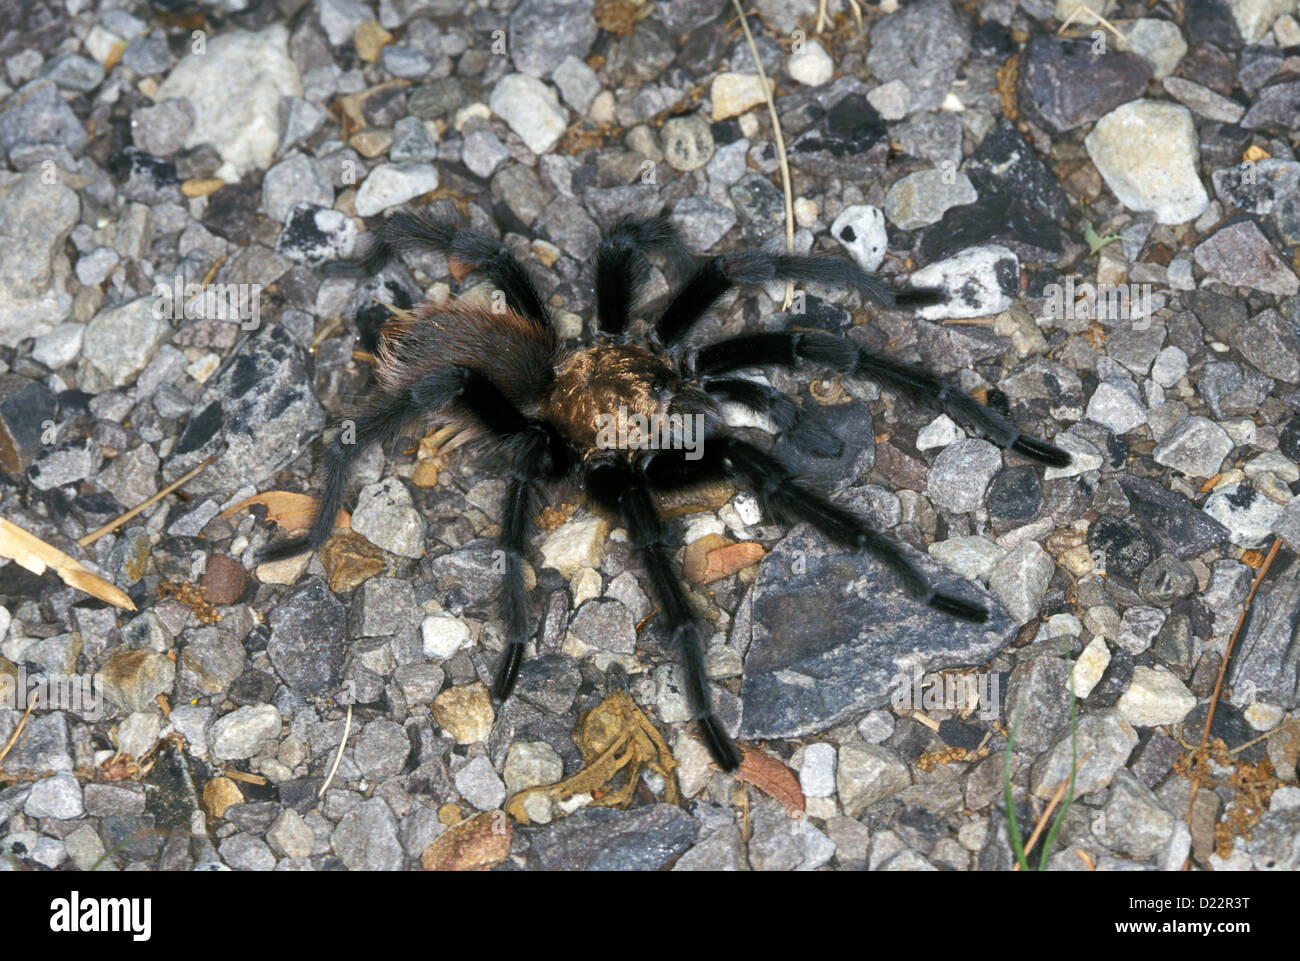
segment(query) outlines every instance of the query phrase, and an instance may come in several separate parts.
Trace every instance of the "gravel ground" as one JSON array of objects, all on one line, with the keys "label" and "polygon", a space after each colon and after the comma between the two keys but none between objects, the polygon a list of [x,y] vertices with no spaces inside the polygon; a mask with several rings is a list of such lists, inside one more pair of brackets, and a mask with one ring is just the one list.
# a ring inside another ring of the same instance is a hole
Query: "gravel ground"
[{"label": "gravel ground", "polygon": [[[871,384],[776,372],[769,379],[847,437],[842,457],[817,461],[775,442],[797,468],[906,544],[936,577],[984,600],[994,615],[981,630],[915,607],[871,560],[834,552],[812,531],[766,525],[744,491],[704,490],[670,508],[698,604],[714,627],[707,658],[721,717],[752,749],[750,784],[713,770],[689,726],[676,666],[628,539],[571,491],[558,491],[530,548],[538,644],[512,701],[494,711],[485,691],[503,641],[493,552],[504,482],[472,447],[439,461],[427,445],[364,457],[353,487],[351,528],[313,557],[260,565],[258,553],[276,535],[262,506],[231,510],[259,491],[311,491],[317,437],[365,393],[370,366],[355,354],[357,316],[431,297],[488,295],[437,255],[411,255],[365,283],[320,273],[395,204],[448,199],[520,254],[574,336],[590,314],[597,226],[623,213],[665,210],[701,254],[785,243],[784,205],[774,133],[749,47],[723,0],[378,0],[217,0],[200,4],[34,0],[0,11],[0,468],[0,513],[127,591],[138,611],[113,609],[50,575],[0,566],[0,678],[99,675],[104,705],[0,705],[0,778],[0,870],[559,868],[1006,870],[1012,865],[1001,776],[1008,733],[1016,723],[1012,779],[1019,823],[1032,826],[1071,767],[1069,679],[1079,694],[1077,791],[1048,866],[1059,870],[1298,869],[1297,702],[1300,517],[1300,162],[1300,35],[1295,0],[1102,1],[1106,22],[1058,31],[1073,1],[889,2],[817,31],[815,0],[759,0],[752,23],[790,157],[796,249],[836,252],[883,274],[948,285],[954,302],[916,315],[863,308],[854,295],[813,288],[786,314],[779,286],[724,300],[699,335],[811,325],[931,366],[1073,453],[1072,467],[1042,470]],[[613,780],[518,794],[588,770],[611,741],[573,734],[581,715],[621,689],[617,718],[638,760]],[[1189,769],[1233,630],[1265,563],[1214,711],[1212,759]],[[75,542],[212,458],[190,482],[83,549]],[[204,282],[246,298],[240,318],[182,309]],[[647,298],[663,297],[673,279],[656,268]],[[671,748],[680,798],[662,773]],[[758,439],[772,425],[732,418]],[[624,785],[626,807],[597,805]]]}]

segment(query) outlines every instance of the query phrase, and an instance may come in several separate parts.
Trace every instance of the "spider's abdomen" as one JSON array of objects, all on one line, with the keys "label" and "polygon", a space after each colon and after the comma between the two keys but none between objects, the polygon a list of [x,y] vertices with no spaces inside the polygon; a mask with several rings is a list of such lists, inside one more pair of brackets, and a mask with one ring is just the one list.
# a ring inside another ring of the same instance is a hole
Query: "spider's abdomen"
[{"label": "spider's abdomen", "polygon": [[556,425],[574,446],[585,452],[607,448],[610,431],[617,437],[636,436],[636,423],[662,424],[687,417],[716,415],[714,403],[701,391],[682,379],[672,364],[643,348],[631,345],[600,345],[575,352],[563,360],[543,410],[543,416]]},{"label": "spider's abdomen", "polygon": [[488,375],[505,396],[522,411],[535,413],[551,389],[559,347],[554,331],[509,310],[498,312],[484,305],[458,300],[424,303],[407,318],[391,320],[379,330],[376,376],[384,392],[397,395],[434,368],[460,366]]}]

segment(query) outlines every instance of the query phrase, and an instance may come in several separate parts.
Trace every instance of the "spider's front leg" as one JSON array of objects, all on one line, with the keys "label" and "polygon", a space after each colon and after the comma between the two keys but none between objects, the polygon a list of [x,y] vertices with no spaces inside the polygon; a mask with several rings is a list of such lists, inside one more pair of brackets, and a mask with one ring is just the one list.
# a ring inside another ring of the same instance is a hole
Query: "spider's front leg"
[{"label": "spider's front leg", "polygon": [[677,451],[662,452],[652,463],[652,480],[658,489],[671,489],[707,479],[726,477],[738,479],[754,491],[766,517],[787,526],[806,521],[830,541],[842,547],[873,555],[892,571],[910,597],[941,612],[974,623],[985,623],[989,614],[981,604],[935,590],[924,573],[910,561],[896,542],[873,528],[865,519],[831,502],[825,495],[797,481],[789,468],[777,458],[744,441],[723,434],[708,438],[702,460],[690,463]]},{"label": "spider's front leg", "polygon": [[701,347],[688,364],[690,374],[709,377],[744,368],[776,365],[794,368],[801,360],[872,381],[891,389],[919,405],[945,413],[961,427],[1001,447],[1015,451],[1049,466],[1064,467],[1070,463],[1070,454],[1049,442],[1020,432],[1004,415],[976,400],[951,383],[914,364],[904,362],[858,347],[846,339],[820,331],[791,330],[738,335]]},{"label": "spider's front leg", "polygon": [[625,521],[630,538],[643,557],[655,592],[662,606],[673,643],[678,650],[684,675],[688,702],[714,760],[724,771],[735,771],[741,763],[740,753],[712,710],[704,658],[704,635],[699,617],[694,610],[671,559],[672,548],[665,542],[663,528],[646,475],[618,460],[607,460],[588,468],[585,475],[585,486],[596,502],[618,514]]}]

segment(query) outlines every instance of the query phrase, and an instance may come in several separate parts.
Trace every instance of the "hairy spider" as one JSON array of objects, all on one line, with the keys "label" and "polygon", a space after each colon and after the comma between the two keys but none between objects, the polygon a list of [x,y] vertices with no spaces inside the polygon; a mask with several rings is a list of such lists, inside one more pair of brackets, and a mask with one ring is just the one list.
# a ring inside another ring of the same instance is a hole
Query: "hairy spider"
[{"label": "hairy spider", "polygon": [[[377,230],[377,242],[363,262],[333,264],[334,272],[376,272],[396,250],[433,249],[484,275],[505,298],[500,311],[460,301],[424,303],[407,316],[384,323],[375,338],[377,397],[356,419],[355,443],[335,439],[326,450],[326,481],[313,526],[304,537],[271,549],[279,557],[322,545],[331,532],[351,465],[368,443],[388,441],[413,422],[435,416],[461,424],[495,441],[508,466],[509,478],[501,522],[505,562],[502,601],[507,646],[491,692],[502,701],[514,688],[530,635],[523,555],[541,484],[566,478],[578,481],[595,503],[619,516],[642,557],[683,668],[688,701],[713,758],[726,771],[738,767],[740,754],[712,711],[703,657],[705,633],[679,577],[656,505],[656,495],[724,477],[751,487],[767,517],[787,525],[804,520],[840,547],[868,552],[886,565],[913,599],[957,618],[979,623],[988,617],[982,605],[936,590],[893,541],[800,480],[776,457],[727,431],[718,412],[723,399],[765,414],[797,448],[816,456],[838,456],[841,441],[780,392],[734,374],[748,368],[810,364],[873,381],[948,416],[974,434],[1049,465],[1066,466],[1070,455],[1047,442],[1020,433],[1005,416],[918,366],[887,358],[827,332],[812,330],[746,333],[695,347],[686,336],[694,324],[732,287],[775,281],[812,282],[855,289],[876,304],[897,307],[942,303],[947,295],[935,288],[896,290],[839,256],[737,252],[711,257],[699,263],[662,312],[638,337],[629,330],[638,290],[650,274],[649,252],[657,251],[685,264],[694,262],[666,218],[621,218],[602,234],[595,260],[596,330],[579,349],[565,347],[529,274],[501,241],[428,213],[399,212]],[[618,444],[646,423],[664,425],[665,444]]]}]

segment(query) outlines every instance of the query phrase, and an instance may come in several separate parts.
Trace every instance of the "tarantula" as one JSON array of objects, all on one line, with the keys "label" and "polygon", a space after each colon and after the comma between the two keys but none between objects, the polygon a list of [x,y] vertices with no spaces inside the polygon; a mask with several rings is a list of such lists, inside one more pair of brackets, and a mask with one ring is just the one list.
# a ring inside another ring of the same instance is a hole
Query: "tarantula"
[{"label": "tarantula", "polygon": [[[980,623],[988,617],[983,606],[936,590],[898,547],[864,520],[795,478],[779,459],[725,430],[718,405],[725,400],[766,415],[799,449],[824,458],[839,455],[842,441],[775,389],[734,374],[747,368],[810,364],[879,383],[918,403],[944,412],[965,429],[1048,465],[1065,466],[1070,456],[1053,444],[1019,433],[1006,417],[917,365],[899,362],[817,329],[747,333],[694,347],[685,335],[733,287],[779,280],[853,288],[878,305],[901,307],[945,302],[945,292],[931,288],[897,290],[839,256],[737,252],[701,261],[641,337],[629,332],[639,287],[650,277],[649,253],[657,251],[681,263],[694,263],[667,218],[622,218],[603,232],[595,258],[596,329],[580,348],[565,347],[528,272],[501,241],[440,216],[399,211],[376,232],[377,241],[364,260],[327,265],[333,272],[374,273],[398,250],[434,249],[467,268],[481,270],[503,297],[499,311],[462,301],[428,302],[380,327],[375,341],[377,396],[356,418],[355,444],[335,439],[327,449],[325,487],[309,534],[271,550],[279,557],[322,545],[331,532],[351,465],[368,443],[389,441],[414,421],[435,416],[467,426],[494,441],[510,471],[501,524],[504,576],[501,599],[507,646],[492,688],[494,699],[505,700],[515,685],[530,635],[523,558],[542,483],[576,478],[594,502],[620,517],[644,562],[682,664],[688,701],[713,758],[725,771],[737,768],[741,755],[712,711],[703,654],[705,633],[675,569],[655,495],[725,477],[750,486],[766,516],[786,525],[804,520],[840,547],[869,552],[886,565],[913,599],[959,619]],[[649,443],[633,429],[647,423],[663,425],[661,443]]]}]

